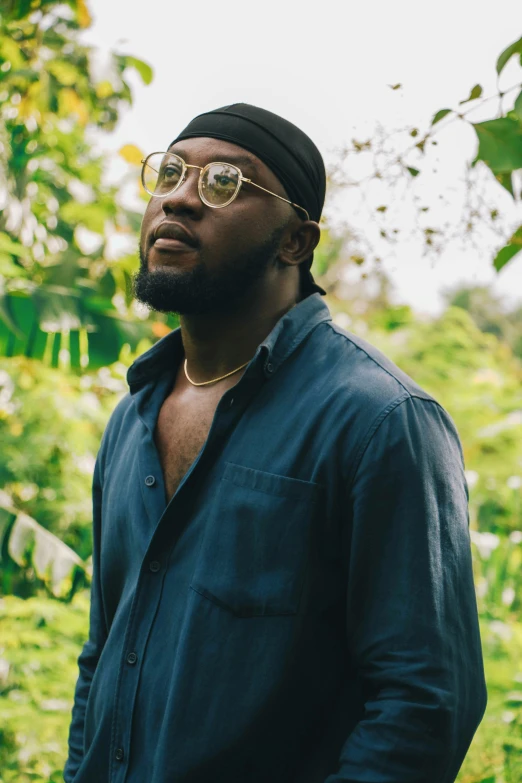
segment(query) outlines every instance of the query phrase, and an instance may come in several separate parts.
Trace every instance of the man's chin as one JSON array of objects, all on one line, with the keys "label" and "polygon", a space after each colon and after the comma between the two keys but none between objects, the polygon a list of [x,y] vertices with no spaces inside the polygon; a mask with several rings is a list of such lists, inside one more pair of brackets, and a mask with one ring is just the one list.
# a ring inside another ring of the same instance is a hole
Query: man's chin
[{"label": "man's chin", "polygon": [[208,290],[208,286],[202,285],[199,274],[194,270],[180,274],[178,270],[171,268],[157,267],[154,271],[150,271],[142,266],[140,270],[134,277],[132,282],[134,298],[154,311],[166,313],[175,313],[180,315],[201,314],[214,310],[215,302],[210,301],[213,297]]}]

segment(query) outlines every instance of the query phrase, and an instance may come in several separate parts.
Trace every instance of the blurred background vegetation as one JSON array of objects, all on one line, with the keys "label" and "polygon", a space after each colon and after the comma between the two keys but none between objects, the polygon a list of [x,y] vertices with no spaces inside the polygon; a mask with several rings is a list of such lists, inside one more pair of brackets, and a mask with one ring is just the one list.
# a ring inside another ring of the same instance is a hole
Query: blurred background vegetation
[{"label": "blurred background vegetation", "polygon": [[[0,17],[0,455],[0,782],[61,781],[79,652],[87,634],[91,544],[91,479],[95,458],[108,416],[127,389],[125,375],[131,361],[178,324],[175,317],[142,310],[132,299],[131,276],[138,266],[137,239],[142,212],[121,198],[126,187],[135,190],[134,204],[146,204],[137,179],[142,152],[129,142],[119,151],[126,170],[118,183],[111,182],[99,145],[100,133],[109,133],[132,100],[127,74],[133,69],[147,85],[154,78],[150,66],[132,55],[112,54],[101,74],[96,65],[96,51],[82,43],[81,32],[91,23],[87,1],[21,0],[3,3]],[[489,692],[488,709],[457,780],[461,783],[517,783],[522,777],[522,306],[509,308],[486,287],[463,286],[447,292],[445,312],[436,317],[420,316],[394,300],[392,285],[377,264],[354,276],[368,262],[372,249],[347,231],[338,233],[325,220],[321,244],[314,263],[315,275],[328,292],[327,302],[337,323],[374,343],[443,404],[455,420],[463,443],[470,496],[470,521],[476,586]],[[516,85],[510,102],[485,121],[473,124],[479,142],[475,165],[518,201],[522,166],[522,85]],[[376,163],[372,177],[414,183],[428,164],[426,152],[442,122],[469,122],[465,109],[435,109],[429,128],[401,130],[408,144],[382,169],[379,138],[353,143],[343,156],[371,155]],[[521,228],[507,233],[491,262],[499,272],[508,263],[520,263]],[[466,232],[485,220],[502,224],[502,214],[483,204],[466,216]],[[376,207],[380,236],[397,242],[389,202]],[[329,173],[332,194],[348,186],[341,158]],[[445,233],[420,222],[427,247],[445,243]],[[499,55],[498,74],[512,57],[522,58],[522,38]],[[462,104],[483,100],[482,88],[476,84]],[[113,252],[115,235],[129,252]],[[477,183],[470,177],[471,205]],[[430,208],[419,204],[420,216]]]}]

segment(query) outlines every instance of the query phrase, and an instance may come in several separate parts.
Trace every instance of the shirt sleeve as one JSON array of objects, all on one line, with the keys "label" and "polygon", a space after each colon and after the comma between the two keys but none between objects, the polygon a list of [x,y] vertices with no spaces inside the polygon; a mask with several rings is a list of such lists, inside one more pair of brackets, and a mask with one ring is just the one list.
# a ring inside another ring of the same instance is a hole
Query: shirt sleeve
[{"label": "shirt sleeve", "polygon": [[450,416],[433,400],[409,397],[390,406],[367,439],[349,494],[350,509],[347,602],[347,635],[349,655],[363,686],[364,712],[343,746],[337,773],[329,776],[325,783],[453,783],[485,710],[487,699],[470,546],[467,487],[460,441]]},{"label": "shirt sleeve", "polygon": [[78,659],[79,675],[76,685],[72,713],[72,718],[69,731],[68,747],[69,751],[63,774],[65,783],[72,783],[83,759],[84,749],[84,730],[85,712],[91,684],[107,635],[107,631],[102,603],[99,568],[100,560],[100,541],[102,496],[100,460],[99,454],[95,465],[92,488],[93,512],[93,547],[92,562],[93,568],[91,586],[90,619],[89,636]]}]

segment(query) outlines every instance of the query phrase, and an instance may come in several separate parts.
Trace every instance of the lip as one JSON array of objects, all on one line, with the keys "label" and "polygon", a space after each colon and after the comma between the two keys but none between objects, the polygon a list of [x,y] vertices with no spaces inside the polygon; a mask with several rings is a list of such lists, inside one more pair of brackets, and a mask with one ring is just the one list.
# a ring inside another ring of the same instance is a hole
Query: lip
[{"label": "lip", "polygon": [[170,238],[162,237],[154,241],[153,248],[160,251],[175,252],[173,251],[192,252],[195,250],[194,246],[190,245],[186,242]]},{"label": "lip", "polygon": [[164,221],[157,227],[153,233],[153,245],[159,249],[172,250],[178,249],[181,250],[191,249],[195,249],[199,244],[196,238],[179,223],[168,221]]}]

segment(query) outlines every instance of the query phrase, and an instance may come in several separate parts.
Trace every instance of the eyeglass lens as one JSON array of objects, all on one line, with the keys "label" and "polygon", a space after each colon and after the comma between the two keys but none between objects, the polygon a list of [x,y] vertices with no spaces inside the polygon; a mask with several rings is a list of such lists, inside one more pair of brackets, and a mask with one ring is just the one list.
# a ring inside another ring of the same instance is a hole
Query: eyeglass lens
[{"label": "eyeglass lens", "polygon": [[212,163],[206,167],[202,175],[200,188],[202,197],[205,202],[211,205],[222,205],[226,204],[233,199],[237,192],[239,184],[239,172],[234,166],[222,163]]},{"label": "eyeglass lens", "polygon": [[[203,170],[200,182],[200,195],[205,203],[211,206],[223,206],[231,201],[237,193],[240,183],[238,169],[231,164],[221,163],[211,163]],[[165,195],[171,192],[179,185],[183,170],[183,162],[179,157],[170,153],[156,153],[149,157],[143,167],[142,180],[145,190],[152,195]]]}]

